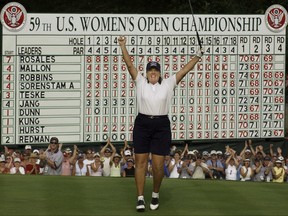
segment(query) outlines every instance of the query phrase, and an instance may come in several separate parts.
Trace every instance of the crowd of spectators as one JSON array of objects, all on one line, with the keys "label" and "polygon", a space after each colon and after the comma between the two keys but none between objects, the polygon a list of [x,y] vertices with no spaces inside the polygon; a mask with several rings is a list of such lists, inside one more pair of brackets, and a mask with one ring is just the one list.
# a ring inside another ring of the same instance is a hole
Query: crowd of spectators
[{"label": "crowd of spectators", "polygon": [[[135,170],[133,148],[128,145],[127,141],[124,142],[124,146],[118,151],[108,138],[106,144],[96,151],[91,147],[83,151],[75,145],[71,148],[63,148],[57,137],[52,137],[47,149],[32,149],[32,145],[26,145],[24,151],[13,150],[5,146],[3,151],[0,156],[0,174],[39,175],[89,176],[99,177],[103,176],[108,177],[134,177]],[[205,151],[201,152],[195,149],[190,149],[187,143],[183,150],[172,145],[170,155],[165,156],[165,164],[164,168],[165,178],[178,178],[207,179],[241,181],[276,182],[281,183],[288,182],[288,157],[284,158],[280,147],[273,149],[273,144],[270,144],[268,152],[264,152],[262,145],[253,146],[251,140],[245,141],[244,149],[239,153],[227,145],[224,152],[217,150]],[[147,177],[153,177],[152,168],[153,163],[150,159],[147,169]]]}]

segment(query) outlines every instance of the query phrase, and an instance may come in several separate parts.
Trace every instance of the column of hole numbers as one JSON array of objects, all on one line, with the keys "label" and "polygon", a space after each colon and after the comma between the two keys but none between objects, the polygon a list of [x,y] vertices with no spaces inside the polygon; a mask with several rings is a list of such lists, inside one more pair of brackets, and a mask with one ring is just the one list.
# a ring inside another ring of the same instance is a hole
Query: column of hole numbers
[{"label": "column of hole numbers", "polygon": [[219,138],[223,139],[228,138],[234,138],[236,134],[235,109],[236,111],[236,86],[235,69],[236,58],[235,54],[237,49],[236,44],[236,37],[222,36],[214,36],[213,39],[213,105],[214,103],[213,110],[213,138]]},{"label": "column of hole numbers", "polygon": [[146,60],[146,56],[145,51],[146,53],[145,41],[144,36],[138,36],[132,35],[134,36],[129,36],[129,51],[131,58],[131,60],[134,64],[138,72],[139,72],[145,76],[146,76],[146,65],[147,61]]},{"label": "column of hole numbers", "polygon": [[[128,105],[127,107],[128,99],[128,95],[127,84],[129,87],[129,81],[130,77],[125,63],[122,59],[121,50],[118,44],[117,36],[111,36],[111,45],[112,43],[111,51],[111,85],[112,83],[111,90],[111,120],[112,118],[111,125],[111,138],[113,141],[120,140],[129,140],[131,137],[127,136],[129,128],[128,127]],[[130,52],[129,44],[127,48]]]},{"label": "column of hole numbers", "polygon": [[130,48],[129,48],[131,56],[131,61],[132,59],[135,63],[137,70],[144,76],[146,76],[146,65],[148,62],[152,60],[151,51],[151,46],[148,54],[147,51],[146,36],[144,35],[140,35],[142,36],[130,36],[129,38],[130,44]]},{"label": "column of hole numbers", "polygon": [[212,135],[214,139],[216,139],[223,138],[227,126],[224,124],[226,124],[227,107],[227,94],[223,96],[223,87],[225,90],[226,86],[225,84],[227,77],[227,72],[223,71],[222,64],[222,57],[223,59],[222,50],[222,43],[221,36],[213,36],[211,39],[213,44],[212,51],[212,59],[213,81],[213,109],[212,120],[213,118]]},{"label": "column of hole numbers", "polygon": [[[224,53],[223,60],[222,60],[228,68],[227,81],[228,108],[227,124],[228,124],[227,138],[236,138],[237,136],[237,119],[236,115],[237,107],[237,57],[237,36],[224,36],[223,39],[224,49],[226,44],[228,45],[227,51]],[[228,55],[224,54],[228,53]]]},{"label": "column of hole numbers", "polygon": [[[114,53],[117,55],[119,54],[114,52],[118,51],[117,50],[117,38],[114,36],[107,36],[106,35],[105,40],[107,40],[107,45],[105,41],[103,45],[105,50],[106,49],[107,49],[109,54],[109,68],[108,72],[109,72],[111,76],[110,79],[110,97],[111,95],[110,104],[110,129],[109,134],[110,132],[110,138],[113,142],[118,140],[120,136],[119,136],[121,128],[120,126],[121,122],[120,123],[122,114],[120,114],[121,110],[120,103],[121,105],[120,96],[121,86],[120,82],[121,82],[119,74],[119,62],[117,58],[115,58]],[[112,43],[112,46],[108,46],[111,45]]]},{"label": "column of hole numbers", "polygon": [[110,59],[109,46],[110,48],[109,41],[109,36],[94,36],[94,57],[95,61],[94,80],[95,85],[94,96],[95,94],[94,101],[94,106],[95,106],[93,115],[94,121],[94,128],[95,136],[94,134],[95,141],[106,141],[110,135],[111,130],[110,125],[111,121],[110,116],[110,100],[111,96],[110,91]]},{"label": "column of hole numbers", "polygon": [[85,79],[85,85],[84,83],[85,89],[85,93],[84,124],[84,140],[85,142],[89,142],[93,141],[93,111],[94,113],[93,106],[94,108],[93,103],[94,82],[93,84],[94,76],[94,60],[93,53],[94,49],[93,44],[93,37],[91,36],[85,36],[85,54],[84,59],[85,75],[84,73]]},{"label": "column of hole numbers", "polygon": [[[122,57],[121,68],[121,75],[125,84],[125,86],[123,82],[123,86],[122,93],[124,98],[123,99],[123,104],[125,103],[126,110],[126,115],[125,119],[126,123],[125,127],[127,128],[126,139],[129,140],[133,140],[133,133],[134,121],[136,116],[138,112],[137,108],[136,95],[136,88],[135,83],[128,73],[125,62],[124,61]],[[143,73],[145,72],[144,59],[145,59],[144,55],[145,49],[143,38],[143,36],[138,42],[138,37],[134,35],[130,35],[132,36],[128,36],[127,42],[128,44],[127,48],[129,52],[131,61],[136,68],[138,72]],[[138,44],[142,44],[139,47]]]},{"label": "column of hole numbers", "polygon": [[[164,80],[168,78],[172,75],[173,67],[172,45],[172,41],[171,36],[165,35],[161,37],[162,51],[162,60],[163,58],[161,65],[162,70],[161,71],[161,76]],[[177,116],[174,114],[178,112],[177,107],[178,102],[177,97],[174,96],[172,99],[170,108],[169,113],[170,120],[171,124],[171,132],[172,140],[178,139],[177,128]],[[174,91],[174,95],[176,91],[177,93],[177,86],[175,90]]]},{"label": "column of hole numbers", "polygon": [[[200,139],[204,139],[211,138],[213,135],[212,127],[214,125],[212,117],[212,109],[214,108],[213,103],[212,91],[213,87],[213,67],[212,69],[213,63],[213,36],[202,36],[201,38],[203,45],[205,48],[205,53],[201,60],[197,66],[196,81],[196,87],[195,91],[197,96],[196,98],[197,124],[197,130],[196,138]],[[195,49],[199,49],[198,45]]]},{"label": "column of hole numbers", "polygon": [[[178,84],[174,91],[174,95],[172,99],[172,104],[170,110],[171,119],[171,123],[172,139],[183,140],[187,139],[188,134],[187,133],[187,114],[188,110],[187,101],[187,77],[184,77]],[[188,54],[188,36],[169,36],[169,40],[166,36],[165,41],[163,48],[165,54],[164,58],[165,66],[165,73],[169,76],[171,76],[178,72],[190,59],[187,54]],[[167,56],[167,49],[169,54]],[[171,45],[164,45],[169,44]]]},{"label": "column of hole numbers", "polygon": [[[204,101],[202,96],[198,96],[204,94],[202,89],[203,85],[203,74],[205,64],[203,64],[204,59],[202,58],[190,72],[188,73],[186,78],[187,82],[187,118],[186,122],[187,126],[187,139],[202,139],[204,136],[204,125],[203,120],[204,118],[202,113],[204,109],[203,105]],[[187,36],[187,62],[191,60],[195,56],[196,52],[199,47],[198,45],[197,38],[193,36]],[[203,43],[203,36],[201,39]]]}]

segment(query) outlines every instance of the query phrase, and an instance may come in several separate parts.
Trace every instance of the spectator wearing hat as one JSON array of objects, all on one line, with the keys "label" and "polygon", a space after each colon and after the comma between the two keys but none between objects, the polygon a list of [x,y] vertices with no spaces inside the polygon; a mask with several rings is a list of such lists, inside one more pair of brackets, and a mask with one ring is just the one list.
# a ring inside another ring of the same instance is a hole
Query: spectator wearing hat
[{"label": "spectator wearing hat", "polygon": [[190,167],[191,163],[195,162],[196,160],[196,156],[197,152],[195,155],[194,151],[188,151],[187,156],[187,157],[189,160],[190,161],[189,165]]},{"label": "spectator wearing hat", "polygon": [[192,170],[192,166],[190,166],[190,164],[191,160],[187,157],[183,157],[185,158],[182,158],[182,165],[179,169],[179,178],[192,178],[193,171]]},{"label": "spectator wearing hat", "polygon": [[127,158],[132,157],[133,157],[131,150],[125,150],[124,153],[125,158],[129,159]]},{"label": "spectator wearing hat", "polygon": [[25,175],[25,170],[20,164],[21,161],[20,158],[14,158],[14,165],[10,170],[10,174],[18,174]]},{"label": "spectator wearing hat", "polygon": [[97,151],[97,153],[94,153],[94,162],[90,164],[89,164],[88,168],[89,166],[91,167],[90,176],[103,176],[103,163],[100,159],[100,155]]},{"label": "spectator wearing hat", "polygon": [[[207,151],[203,151],[202,154],[202,162],[206,164],[209,159],[211,159],[211,156],[209,152]],[[210,172],[205,172],[205,179],[213,178],[212,177],[210,170],[208,171]],[[194,154],[194,161],[193,159],[194,163],[196,161],[196,157]]]},{"label": "spectator wearing hat", "polygon": [[5,166],[9,169],[9,171],[14,167],[13,158],[10,154],[6,156],[6,162]]},{"label": "spectator wearing hat", "polygon": [[267,155],[266,155],[263,160],[264,177],[265,178],[264,181],[269,182],[273,179],[272,172],[273,166],[273,162],[272,162],[270,157]]},{"label": "spectator wearing hat", "polygon": [[120,161],[121,167],[121,174],[126,167],[127,169],[127,160],[131,158],[134,159],[134,156],[131,150],[127,149],[127,150],[121,152],[122,156],[121,163]]},{"label": "spectator wearing hat", "polygon": [[[20,153],[20,157],[19,157],[21,160],[21,165],[22,167],[26,167],[26,166],[29,162],[29,157],[30,153],[29,155],[25,152],[27,151],[23,151]],[[39,160],[38,163],[40,163]]]},{"label": "spectator wearing hat", "polygon": [[219,150],[216,152],[218,160],[220,161],[223,167],[224,171],[225,174],[226,164],[226,158],[224,158],[223,152]]},{"label": "spectator wearing hat", "polygon": [[10,169],[5,166],[6,164],[6,162],[4,154],[2,156],[1,154],[0,161],[0,174],[8,174],[10,171]]},{"label": "spectator wearing hat", "polygon": [[192,179],[205,179],[205,177],[206,173],[211,174],[208,176],[212,177],[211,173],[206,163],[203,162],[200,154],[196,154],[196,161],[191,163],[191,171],[193,172],[192,177]]},{"label": "spectator wearing hat", "polygon": [[32,153],[34,153],[38,155],[39,157],[40,151],[38,149],[34,149]]},{"label": "spectator wearing hat", "polygon": [[131,148],[127,141],[126,138],[124,141],[124,145],[122,149],[121,147],[120,153],[123,157],[124,152],[127,150],[133,151],[132,150],[132,146]]},{"label": "spectator wearing hat", "polygon": [[36,153],[31,153],[29,157],[28,163],[26,165],[25,169],[25,173],[29,175],[34,175],[41,174],[40,170],[40,166],[41,165],[37,164],[37,161],[39,157]]},{"label": "spectator wearing hat", "polygon": [[86,153],[85,155],[84,164],[87,168],[88,167],[89,170],[88,170],[91,175],[91,163],[92,165],[95,161],[94,157],[95,153],[91,148],[88,148],[85,153]]},{"label": "spectator wearing hat", "polygon": [[135,171],[134,160],[131,158],[127,160],[127,167],[124,169],[122,173],[122,177],[134,177],[135,175]]},{"label": "spectator wearing hat", "polygon": [[264,181],[265,179],[265,169],[263,165],[262,160],[260,160],[260,159],[256,157],[254,161],[254,164],[252,165],[252,169],[254,173],[253,178],[252,180],[255,181]]},{"label": "spectator wearing hat", "polygon": [[256,147],[255,158],[256,158],[261,161],[263,161],[263,160],[266,155],[263,149],[263,146],[261,145],[257,146]]},{"label": "spectator wearing hat", "polygon": [[285,174],[285,170],[283,166],[283,160],[280,160],[285,158],[278,157],[272,170],[273,180],[273,182],[279,183],[283,183],[284,181]]},{"label": "spectator wearing hat", "polygon": [[170,154],[171,155],[175,155],[174,154],[177,148],[176,145],[172,144],[171,144],[169,149],[170,149],[169,155]]},{"label": "spectator wearing hat", "polygon": [[250,159],[247,158],[243,160],[243,165],[240,169],[240,180],[243,181],[251,181],[254,173],[252,168],[250,164]]},{"label": "spectator wearing hat", "polygon": [[77,155],[77,151],[78,149],[76,145],[74,145],[73,153],[72,155],[72,150],[70,148],[66,148],[63,153],[63,158],[62,167],[62,171],[61,175],[66,176],[71,176],[72,174],[73,167],[75,164]]},{"label": "spectator wearing hat", "polygon": [[245,144],[243,149],[240,154],[240,156],[244,159],[242,160],[249,159],[250,159],[250,163],[251,167],[253,165],[253,161],[254,159],[255,153],[254,149],[252,145],[252,140],[247,140],[249,141],[245,141]]},{"label": "spectator wearing hat", "polygon": [[227,156],[226,162],[225,175],[225,179],[228,180],[237,180],[237,173],[239,165],[238,161],[235,154],[236,154],[235,151],[229,151],[228,153],[227,151],[228,158]]},{"label": "spectator wearing hat", "polygon": [[110,164],[110,160],[111,162],[116,152],[116,148],[114,146],[110,141],[110,138],[108,138],[106,145],[101,149],[100,154],[101,160],[103,160],[103,176],[110,176],[111,169]]},{"label": "spectator wearing hat", "polygon": [[210,170],[211,170],[213,178],[216,179],[223,179],[224,175],[224,170],[223,166],[221,162],[217,157],[217,152],[214,150],[213,149],[210,153],[211,157],[211,159],[209,159],[206,163],[209,169]]},{"label": "spectator wearing hat", "polygon": [[170,175],[169,178],[179,178],[179,170],[182,165],[183,162],[181,160],[181,152],[180,150],[176,150],[171,161],[170,162],[169,167],[169,171]]},{"label": "spectator wearing hat", "polygon": [[32,153],[36,154],[38,156],[37,163],[38,165],[40,163],[39,154],[40,156],[40,151],[38,149],[34,149]]},{"label": "spectator wearing hat", "polygon": [[116,152],[113,158],[110,162],[110,176],[113,177],[121,177],[121,165],[120,160],[121,162],[121,156],[117,153]]},{"label": "spectator wearing hat", "polygon": [[72,172],[72,176],[90,176],[89,170],[88,167],[89,166],[88,163],[85,167],[84,161],[85,157],[83,153],[79,153],[77,159],[77,160],[74,167],[73,168]]},{"label": "spectator wearing hat", "polygon": [[49,146],[45,152],[39,156],[40,158],[40,167],[44,168],[43,173],[45,175],[61,175],[62,171],[63,154],[62,153],[59,149],[59,141],[57,137],[53,137],[50,140],[50,142]]},{"label": "spectator wearing hat", "polygon": [[205,164],[209,159],[210,157],[210,155],[208,151],[203,151],[202,154],[202,159]]},{"label": "spectator wearing hat", "polygon": [[29,156],[32,152],[32,146],[30,145],[25,145],[25,151],[24,151],[27,156]]}]

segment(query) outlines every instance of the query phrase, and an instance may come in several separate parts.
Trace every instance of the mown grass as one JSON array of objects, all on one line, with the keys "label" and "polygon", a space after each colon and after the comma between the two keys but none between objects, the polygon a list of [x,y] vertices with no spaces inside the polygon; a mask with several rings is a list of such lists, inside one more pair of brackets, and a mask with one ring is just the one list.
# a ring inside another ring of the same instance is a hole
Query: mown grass
[{"label": "mown grass", "polygon": [[63,216],[98,215],[164,215],[168,216],[183,215],[249,215],[253,216],[270,215],[287,215],[288,210],[287,199],[288,183],[283,184],[260,182],[243,182],[183,179],[164,179],[160,194],[160,208],[154,212],[148,209],[151,197],[152,179],[147,179],[145,191],[145,196],[147,208],[144,213],[139,213],[135,211],[136,199],[134,178],[85,177],[43,176],[30,176],[0,175],[0,215],[6,216],[15,215],[28,216],[40,215],[59,215]]}]

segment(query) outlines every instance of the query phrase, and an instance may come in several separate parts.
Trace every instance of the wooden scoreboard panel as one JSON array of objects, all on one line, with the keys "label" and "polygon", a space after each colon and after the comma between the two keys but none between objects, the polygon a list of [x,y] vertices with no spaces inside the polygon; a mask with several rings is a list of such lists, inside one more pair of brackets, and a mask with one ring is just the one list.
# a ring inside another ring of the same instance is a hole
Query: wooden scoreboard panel
[{"label": "wooden scoreboard panel", "polygon": [[[161,74],[165,79],[180,70],[193,57],[199,47],[190,15],[70,14],[26,14],[26,22],[20,30],[15,31],[2,27],[2,53],[1,144],[48,143],[50,136],[57,136],[63,142],[75,143],[79,142],[92,143],[105,141],[109,137],[114,141],[132,140],[133,123],[137,112],[135,86],[124,63],[117,40],[119,35],[125,35],[127,39],[127,48],[137,69],[145,75],[146,63],[152,60],[158,61],[162,69]],[[271,31],[266,24],[267,15],[197,15],[196,21],[205,54],[196,66],[179,84],[172,99],[169,117],[171,121],[172,136],[173,140],[233,139],[245,138],[275,138],[284,137],[285,96],[285,61],[286,39],[285,31]]]}]

